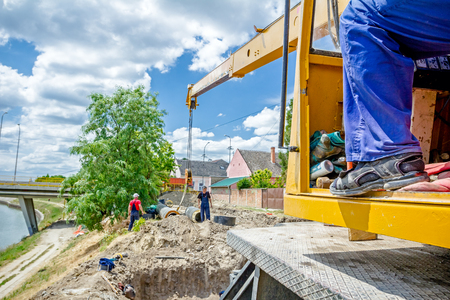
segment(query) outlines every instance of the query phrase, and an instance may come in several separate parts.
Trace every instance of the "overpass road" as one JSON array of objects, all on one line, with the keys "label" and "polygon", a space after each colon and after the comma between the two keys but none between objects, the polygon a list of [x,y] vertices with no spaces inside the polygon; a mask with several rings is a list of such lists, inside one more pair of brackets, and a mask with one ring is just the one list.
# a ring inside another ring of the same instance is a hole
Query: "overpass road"
[{"label": "overpass road", "polygon": [[57,198],[59,197],[66,198],[70,196],[67,189],[62,196],[60,196],[61,182],[47,182],[37,181],[33,178],[16,177],[15,179],[11,177],[5,178],[0,177],[0,197],[18,198],[27,226],[30,236],[39,230],[34,208],[33,198]]}]

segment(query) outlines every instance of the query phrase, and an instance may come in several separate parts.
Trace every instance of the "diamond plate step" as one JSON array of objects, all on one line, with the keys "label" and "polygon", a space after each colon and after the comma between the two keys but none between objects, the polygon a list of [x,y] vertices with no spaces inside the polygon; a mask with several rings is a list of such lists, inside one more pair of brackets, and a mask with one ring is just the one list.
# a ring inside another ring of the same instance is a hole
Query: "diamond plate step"
[{"label": "diamond plate step", "polygon": [[227,243],[233,248],[276,280],[304,299],[450,299],[450,250],[380,235],[377,241],[348,242],[348,228],[329,227],[319,223],[307,223],[291,223],[269,228],[259,228],[243,230],[229,230],[227,236]]}]

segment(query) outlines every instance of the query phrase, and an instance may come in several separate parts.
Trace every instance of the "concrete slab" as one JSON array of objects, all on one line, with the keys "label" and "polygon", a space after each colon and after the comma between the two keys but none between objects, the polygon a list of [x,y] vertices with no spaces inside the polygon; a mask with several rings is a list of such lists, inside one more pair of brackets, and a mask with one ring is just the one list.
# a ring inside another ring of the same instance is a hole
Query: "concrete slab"
[{"label": "concrete slab", "polygon": [[348,241],[348,229],[340,227],[327,227],[320,223],[290,223],[275,227],[228,231],[227,243],[273,278],[304,299],[450,299],[450,250],[380,235],[378,240],[368,241]]}]

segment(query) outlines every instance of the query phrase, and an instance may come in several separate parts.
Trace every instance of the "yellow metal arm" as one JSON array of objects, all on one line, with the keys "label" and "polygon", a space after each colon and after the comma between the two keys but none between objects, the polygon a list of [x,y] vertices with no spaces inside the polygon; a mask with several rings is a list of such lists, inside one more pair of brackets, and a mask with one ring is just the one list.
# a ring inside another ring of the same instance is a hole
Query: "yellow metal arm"
[{"label": "yellow metal arm", "polygon": [[[195,84],[188,86],[188,93],[187,98],[189,102],[193,97],[197,97],[232,78],[241,78],[252,71],[257,69],[281,57],[282,56],[283,34],[283,30],[284,15],[266,27],[252,39],[232,54],[221,64]],[[291,9],[290,16],[289,45],[289,52],[295,51],[297,46],[299,22],[299,13],[300,3]]]}]

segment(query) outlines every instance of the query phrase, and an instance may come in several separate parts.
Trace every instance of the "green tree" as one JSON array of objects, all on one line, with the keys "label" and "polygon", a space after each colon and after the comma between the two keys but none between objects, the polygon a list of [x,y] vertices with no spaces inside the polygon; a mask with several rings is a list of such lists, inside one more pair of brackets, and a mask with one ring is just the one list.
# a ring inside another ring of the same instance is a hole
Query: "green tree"
[{"label": "green tree", "polygon": [[243,178],[237,182],[237,186],[238,190],[244,189],[251,188],[251,182],[249,178]]},{"label": "green tree", "polygon": [[267,169],[262,170],[258,170],[252,173],[251,177],[250,178],[251,184],[253,188],[273,188],[274,186],[271,182],[272,172],[266,168]]},{"label": "green tree", "polygon": [[[278,155],[280,160],[280,164],[282,169],[280,179],[278,180],[276,185],[279,187],[283,187],[284,186],[286,182],[288,163],[289,152],[287,151],[280,151]],[[290,99],[289,104],[286,111],[286,122],[284,136],[284,144],[287,148],[288,147],[290,143],[291,132],[292,118],[293,103],[293,99]]]},{"label": "green tree", "polygon": [[82,128],[82,133],[75,146],[71,148],[71,154],[80,156],[81,170],[76,174],[66,179],[63,183],[63,188],[71,188],[72,198],[68,204],[68,211],[75,211],[78,223],[86,225],[89,229],[100,228],[100,223],[104,215],[113,215],[112,219],[125,215],[133,193],[138,193],[144,207],[154,201],[159,193],[164,181],[168,181],[170,173],[174,168],[174,152],[171,144],[165,138],[163,117],[166,113],[158,108],[159,104],[155,95],[144,91],[144,87],[140,86],[134,89],[118,87],[112,96],[94,93],[89,96],[92,102],[87,109],[89,121]]}]

